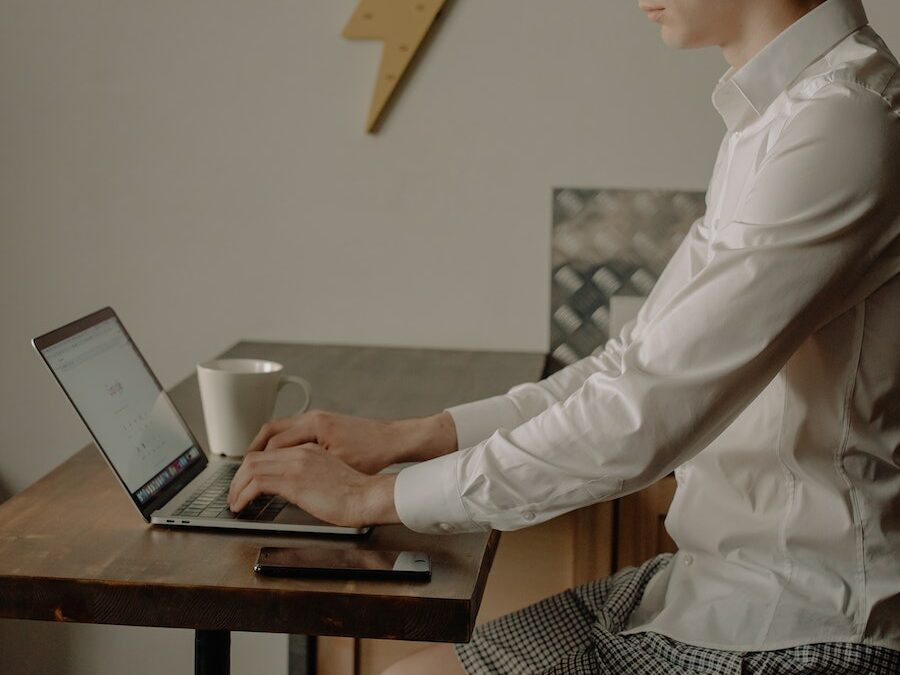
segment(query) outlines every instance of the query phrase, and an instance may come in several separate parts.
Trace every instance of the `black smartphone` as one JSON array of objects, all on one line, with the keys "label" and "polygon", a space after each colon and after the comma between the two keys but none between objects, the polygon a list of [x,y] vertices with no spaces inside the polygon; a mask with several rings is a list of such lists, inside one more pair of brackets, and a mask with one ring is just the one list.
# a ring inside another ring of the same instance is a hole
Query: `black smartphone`
[{"label": "black smartphone", "polygon": [[300,548],[263,547],[260,551],[253,570],[260,574],[274,576],[387,579],[429,580],[431,576],[431,561],[428,555],[420,552],[348,549]]}]

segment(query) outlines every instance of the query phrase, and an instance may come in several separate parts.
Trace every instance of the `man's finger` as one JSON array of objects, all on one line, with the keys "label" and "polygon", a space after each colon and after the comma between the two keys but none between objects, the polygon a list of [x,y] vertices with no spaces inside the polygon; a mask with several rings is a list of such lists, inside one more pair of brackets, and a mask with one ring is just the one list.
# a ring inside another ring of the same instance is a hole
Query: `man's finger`
[{"label": "man's finger", "polygon": [[236,496],[249,480],[252,475],[252,466],[256,458],[262,455],[260,453],[255,453],[246,455],[234,476],[229,487],[228,500],[230,505]]},{"label": "man's finger", "polygon": [[316,441],[316,434],[310,423],[303,424],[301,420],[298,424],[286,430],[276,434],[270,437],[265,447],[266,451],[283,448],[293,447]]},{"label": "man's finger", "polygon": [[238,470],[235,474],[229,487],[228,498],[229,504],[233,502],[236,497],[249,481],[256,475],[260,475],[272,473],[271,466],[262,467],[262,465],[269,465],[273,462],[282,462],[285,458],[283,449],[263,453],[261,452],[246,456]]},{"label": "man's finger", "polygon": [[232,512],[239,512],[249,504],[252,500],[261,495],[268,494],[274,495],[281,493],[281,489],[284,484],[283,479],[277,476],[254,476],[239,494],[231,508]]},{"label": "man's finger", "polygon": [[262,451],[271,437],[288,429],[297,421],[290,417],[285,417],[265,423],[251,442],[247,451],[248,453]]},{"label": "man's finger", "polygon": [[229,507],[233,511],[239,511],[243,506],[238,507],[239,498],[254,481],[262,481],[274,479],[283,479],[292,467],[292,461],[287,459],[283,459],[278,461],[271,461],[255,466],[252,472],[248,472],[244,477],[240,485],[236,487],[233,498],[229,497]]}]

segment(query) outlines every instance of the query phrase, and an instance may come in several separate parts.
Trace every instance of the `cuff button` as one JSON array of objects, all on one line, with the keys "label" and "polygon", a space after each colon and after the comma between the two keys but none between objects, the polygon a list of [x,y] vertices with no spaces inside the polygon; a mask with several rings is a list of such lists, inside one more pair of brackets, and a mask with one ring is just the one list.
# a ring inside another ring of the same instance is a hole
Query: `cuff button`
[{"label": "cuff button", "polygon": [[453,527],[451,524],[447,523],[441,523],[437,527],[443,532],[448,533],[453,531]]}]

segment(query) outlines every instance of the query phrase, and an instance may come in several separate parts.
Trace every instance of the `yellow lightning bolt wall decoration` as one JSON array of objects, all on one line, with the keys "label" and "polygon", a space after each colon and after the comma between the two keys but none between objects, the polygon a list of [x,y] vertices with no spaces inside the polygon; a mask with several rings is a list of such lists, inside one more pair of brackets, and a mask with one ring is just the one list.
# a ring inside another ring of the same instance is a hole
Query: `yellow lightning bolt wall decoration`
[{"label": "yellow lightning bolt wall decoration", "polygon": [[399,84],[424,40],[446,0],[361,0],[344,29],[343,37],[353,39],[381,39],[385,43],[367,123],[367,132],[374,133],[380,123],[388,103],[396,92]]}]

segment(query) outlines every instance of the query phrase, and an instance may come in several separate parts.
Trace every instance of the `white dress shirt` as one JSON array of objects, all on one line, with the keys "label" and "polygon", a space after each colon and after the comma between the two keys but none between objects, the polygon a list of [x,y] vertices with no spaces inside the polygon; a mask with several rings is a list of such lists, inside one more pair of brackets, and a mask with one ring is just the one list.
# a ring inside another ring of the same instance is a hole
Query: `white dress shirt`
[{"label": "white dress shirt", "polygon": [[652,580],[629,626],[630,632],[655,631],[690,644],[720,649],[766,650],[824,641],[857,642],[900,649],[900,152],[900,76],[896,59],[869,26],[860,0],[828,0],[789,27],[741,68],[728,70],[715,88],[712,100],[727,126],[707,194],[707,215],[695,222],[636,318],[600,350],[543,381],[514,387],[508,394],[452,408],[461,451],[402,470],[396,483],[395,502],[402,521],[415,531],[440,533],[492,528],[510,530],[538,523],[579,507],[639,490],[674,470],[679,485],[665,525],[680,549],[672,563]]}]

